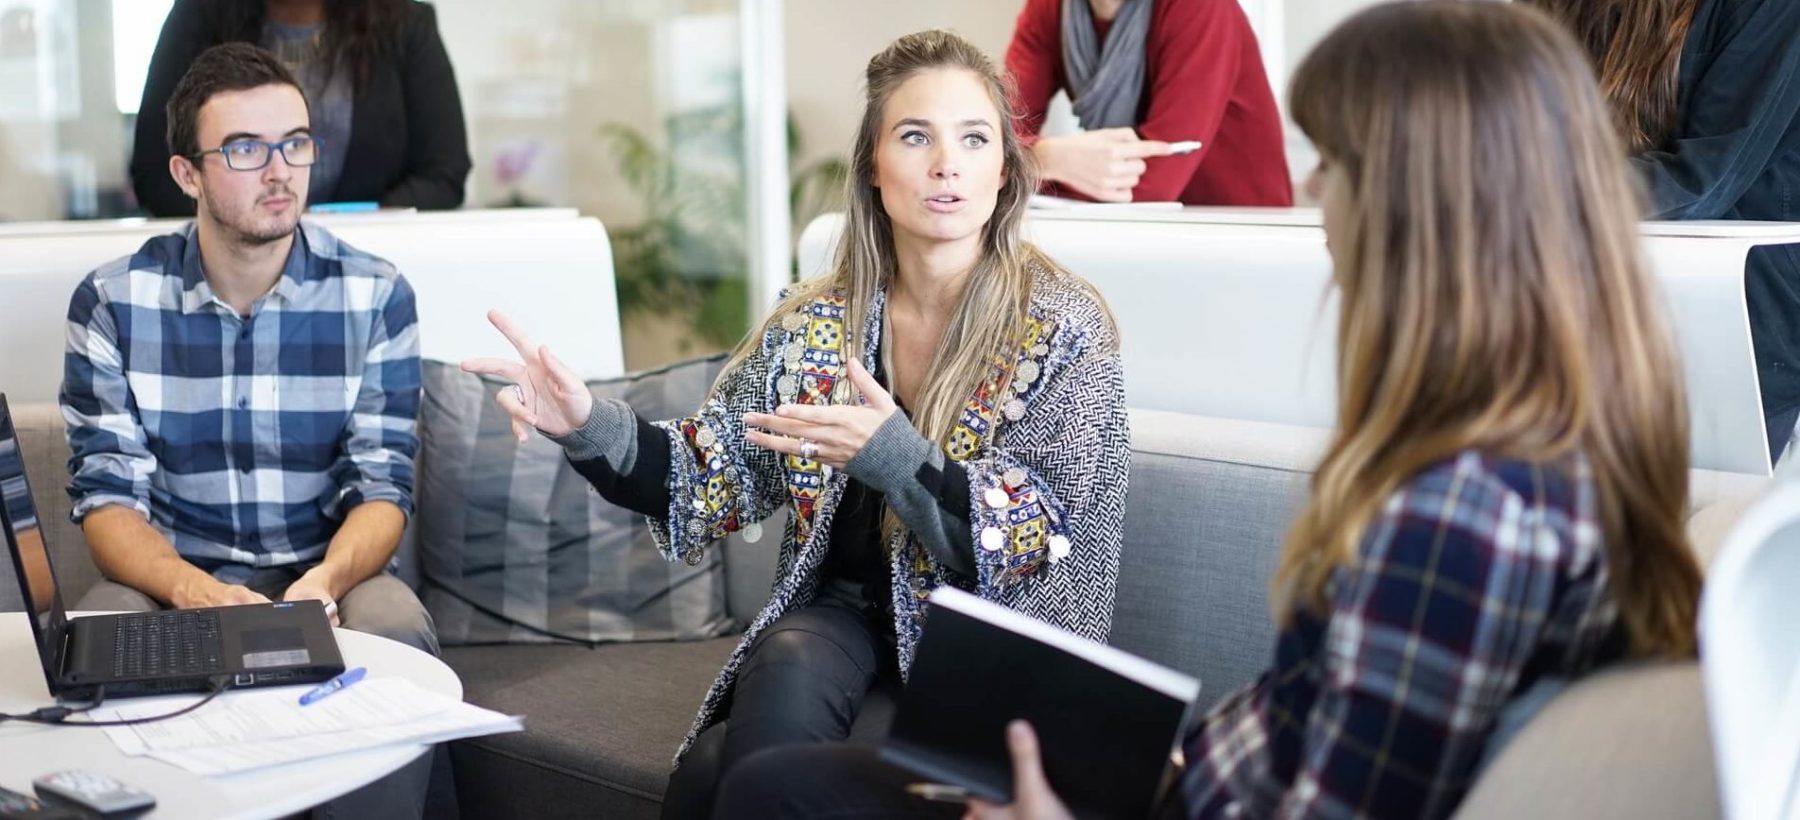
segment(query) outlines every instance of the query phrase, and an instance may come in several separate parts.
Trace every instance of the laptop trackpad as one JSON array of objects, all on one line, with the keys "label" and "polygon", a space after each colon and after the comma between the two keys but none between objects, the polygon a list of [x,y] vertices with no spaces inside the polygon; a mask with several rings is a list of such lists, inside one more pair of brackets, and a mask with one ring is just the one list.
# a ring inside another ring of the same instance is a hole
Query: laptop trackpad
[{"label": "laptop trackpad", "polygon": [[302,631],[297,628],[264,628],[245,630],[240,637],[244,651],[243,664],[245,669],[263,669],[277,667],[306,665],[311,662]]}]

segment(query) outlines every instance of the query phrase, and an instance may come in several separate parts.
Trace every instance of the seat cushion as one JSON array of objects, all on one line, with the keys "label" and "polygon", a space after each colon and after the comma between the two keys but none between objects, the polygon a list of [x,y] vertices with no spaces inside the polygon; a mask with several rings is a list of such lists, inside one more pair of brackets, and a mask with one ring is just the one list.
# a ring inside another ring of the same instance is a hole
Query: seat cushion
[{"label": "seat cushion", "polygon": [[656,817],[676,750],[689,727],[707,689],[738,640],[736,636],[703,641],[611,644],[592,649],[567,645],[448,646],[442,657],[462,678],[468,702],[525,718],[525,732],[458,741],[451,747],[462,816],[487,818]]}]

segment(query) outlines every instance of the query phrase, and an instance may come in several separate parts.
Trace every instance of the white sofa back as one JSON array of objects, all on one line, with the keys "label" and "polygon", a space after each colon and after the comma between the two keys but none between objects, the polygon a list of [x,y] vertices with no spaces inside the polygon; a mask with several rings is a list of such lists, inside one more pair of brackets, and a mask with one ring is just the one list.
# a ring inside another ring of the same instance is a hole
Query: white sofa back
[{"label": "white sofa back", "polygon": [[[1058,261],[1097,285],[1120,320],[1124,335],[1128,400],[1134,408],[1170,410],[1207,416],[1329,429],[1335,417],[1335,301],[1329,290],[1330,263],[1316,209],[1188,209],[1174,211],[1096,209],[1031,213],[1026,233]],[[1771,472],[1744,302],[1742,267],[1751,246],[1800,241],[1800,226],[1762,223],[1646,223],[1644,244],[1667,302],[1684,361],[1692,423],[1691,454],[1696,468],[1763,476]],[[815,220],[803,234],[798,253],[802,276],[823,271],[843,217],[834,213]]]},{"label": "white sofa back", "polygon": [[[452,362],[475,356],[513,356],[509,344],[485,319],[490,307],[505,311],[587,378],[615,377],[624,371],[610,244],[604,226],[571,210],[549,209],[323,216],[314,218],[349,244],[392,261],[412,285],[417,295],[423,357]],[[16,402],[54,401],[61,380],[64,324],[69,298],[83,276],[109,260],[135,252],[148,238],[175,230],[182,222],[130,220],[104,223],[41,223],[0,226],[0,389]]]}]

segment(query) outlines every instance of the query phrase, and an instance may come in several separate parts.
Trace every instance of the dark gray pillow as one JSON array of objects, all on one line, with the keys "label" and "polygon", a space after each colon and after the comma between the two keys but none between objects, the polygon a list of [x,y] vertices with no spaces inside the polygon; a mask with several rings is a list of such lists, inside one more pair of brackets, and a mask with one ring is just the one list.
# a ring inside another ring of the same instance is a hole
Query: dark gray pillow
[{"label": "dark gray pillow", "polygon": [[[422,594],[442,644],[641,641],[703,639],[730,633],[740,627],[727,615],[725,570],[719,550],[710,550],[698,566],[666,561],[656,550],[643,517],[606,502],[571,468],[558,445],[536,434],[520,445],[493,397],[504,384],[462,372],[455,364],[424,363],[416,521],[424,582]],[[589,383],[596,396],[623,399],[646,419],[685,416],[699,406],[725,358],[717,355],[621,378]]]}]

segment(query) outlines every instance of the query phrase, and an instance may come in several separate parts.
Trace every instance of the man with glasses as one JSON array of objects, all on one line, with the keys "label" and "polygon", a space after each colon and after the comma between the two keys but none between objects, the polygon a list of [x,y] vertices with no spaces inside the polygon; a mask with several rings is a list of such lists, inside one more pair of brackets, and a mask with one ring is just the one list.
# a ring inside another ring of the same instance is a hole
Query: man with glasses
[{"label": "man with glasses", "polygon": [[430,618],[408,586],[386,572],[411,510],[420,370],[413,291],[390,263],[348,247],[319,226],[300,223],[311,167],[325,146],[309,134],[309,107],[292,75],[273,55],[247,43],[215,46],[198,56],[169,101],[169,173],[197,204],[195,221],[88,275],[70,301],[61,407],[70,430],[73,512],[106,579],[80,601],[84,610],[137,610],[317,598],[340,624],[436,652]]},{"label": "man with glasses", "polygon": [[[73,514],[105,579],[83,597],[77,609],[135,611],[314,598],[323,601],[335,624],[390,638],[435,654],[438,645],[430,618],[410,588],[386,571],[410,513],[421,373],[413,291],[391,264],[343,244],[323,228],[300,222],[311,167],[325,146],[310,135],[308,104],[291,74],[275,56],[247,43],[217,45],[197,57],[168,102],[169,172],[197,205],[195,222],[93,272],[77,287],[69,307],[61,409],[70,430]],[[333,806],[350,816],[420,816],[430,756]]]}]

